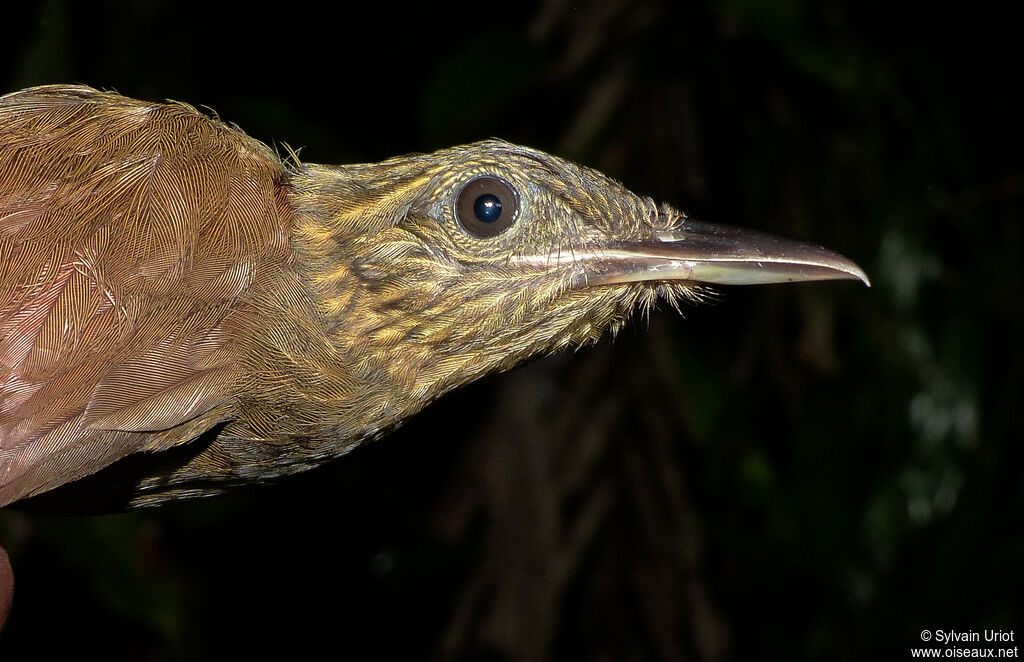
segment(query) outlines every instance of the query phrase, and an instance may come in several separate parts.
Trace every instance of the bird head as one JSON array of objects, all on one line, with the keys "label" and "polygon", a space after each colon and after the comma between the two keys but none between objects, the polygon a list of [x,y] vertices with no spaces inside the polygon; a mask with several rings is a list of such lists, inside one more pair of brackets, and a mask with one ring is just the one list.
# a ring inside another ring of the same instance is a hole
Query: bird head
[{"label": "bird head", "polygon": [[[346,398],[358,389],[362,406],[393,411],[383,418],[398,421],[446,391],[491,372],[507,369],[530,357],[592,341],[620,327],[634,309],[651,307],[660,297],[671,304],[700,299],[706,284],[763,283],[843,278],[868,279],[853,262],[821,247],[754,232],[693,221],[673,208],[636,195],[599,172],[535,150],[495,139],[423,155],[407,155],[376,164],[339,166],[300,165],[288,185],[298,279],[312,292],[312,314],[321,321],[330,350],[339,355],[344,384],[333,391]],[[379,398],[366,397],[368,384],[386,385]],[[359,418],[345,405],[339,423]]]}]

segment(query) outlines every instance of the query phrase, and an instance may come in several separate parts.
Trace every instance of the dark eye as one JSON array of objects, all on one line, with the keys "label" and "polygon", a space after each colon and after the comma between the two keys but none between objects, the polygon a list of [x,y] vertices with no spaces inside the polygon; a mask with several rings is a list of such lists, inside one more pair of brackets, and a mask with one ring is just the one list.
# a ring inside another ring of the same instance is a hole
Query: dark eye
[{"label": "dark eye", "polygon": [[456,199],[455,208],[455,215],[461,226],[472,235],[483,238],[494,237],[507,229],[515,221],[518,210],[518,201],[514,190],[502,180],[492,177],[484,176],[472,180],[463,186]]}]

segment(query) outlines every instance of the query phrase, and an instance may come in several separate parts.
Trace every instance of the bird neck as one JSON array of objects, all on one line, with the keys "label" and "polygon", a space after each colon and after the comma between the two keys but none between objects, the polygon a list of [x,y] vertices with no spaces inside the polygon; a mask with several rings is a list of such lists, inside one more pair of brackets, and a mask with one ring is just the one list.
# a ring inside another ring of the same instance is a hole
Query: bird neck
[{"label": "bird neck", "polygon": [[[254,318],[245,326],[245,378],[238,388],[244,430],[238,436],[306,445],[311,456],[338,455],[367,439],[378,437],[447,391],[488,371],[500,349],[481,346],[478,351],[446,351],[458,339],[459,298],[438,295],[456,275],[426,252],[422,244],[394,222],[406,181],[371,177],[358,166],[335,167],[303,165],[293,171],[286,188],[290,214],[292,259],[253,288],[250,309]],[[417,180],[416,172],[406,173],[407,181]]]}]

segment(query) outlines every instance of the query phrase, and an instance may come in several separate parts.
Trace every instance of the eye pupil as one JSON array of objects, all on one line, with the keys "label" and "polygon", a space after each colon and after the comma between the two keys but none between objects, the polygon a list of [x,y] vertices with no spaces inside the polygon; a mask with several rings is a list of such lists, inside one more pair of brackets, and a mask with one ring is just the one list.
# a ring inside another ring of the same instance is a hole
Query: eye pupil
[{"label": "eye pupil", "polygon": [[513,226],[519,214],[519,194],[505,180],[489,175],[481,175],[465,183],[457,193],[453,202],[454,216],[463,230],[477,239],[486,239],[499,236]]},{"label": "eye pupil", "polygon": [[486,223],[492,223],[496,221],[500,218],[502,211],[502,204],[499,198],[492,194],[484,194],[477,198],[474,205],[474,214],[479,221]]}]

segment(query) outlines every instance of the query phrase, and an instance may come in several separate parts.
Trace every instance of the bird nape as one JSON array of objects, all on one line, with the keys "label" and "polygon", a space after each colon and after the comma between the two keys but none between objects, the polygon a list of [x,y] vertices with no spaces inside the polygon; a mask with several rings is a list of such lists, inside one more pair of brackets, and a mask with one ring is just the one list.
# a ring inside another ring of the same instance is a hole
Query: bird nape
[{"label": "bird nape", "polygon": [[670,207],[636,195],[600,173],[538,151],[494,140],[369,164],[334,166],[282,162],[269,147],[183,103],[147,103],[81,86],[45,86],[0,96],[0,506],[36,495],[133,458],[141,460],[123,499],[130,507],[219,493],[235,485],[268,480],[319,464],[383,434],[449,390],[532,357],[598,339],[607,329],[618,329],[634,309],[702,298],[702,285],[868,278],[852,261],[819,246],[692,220]]}]

